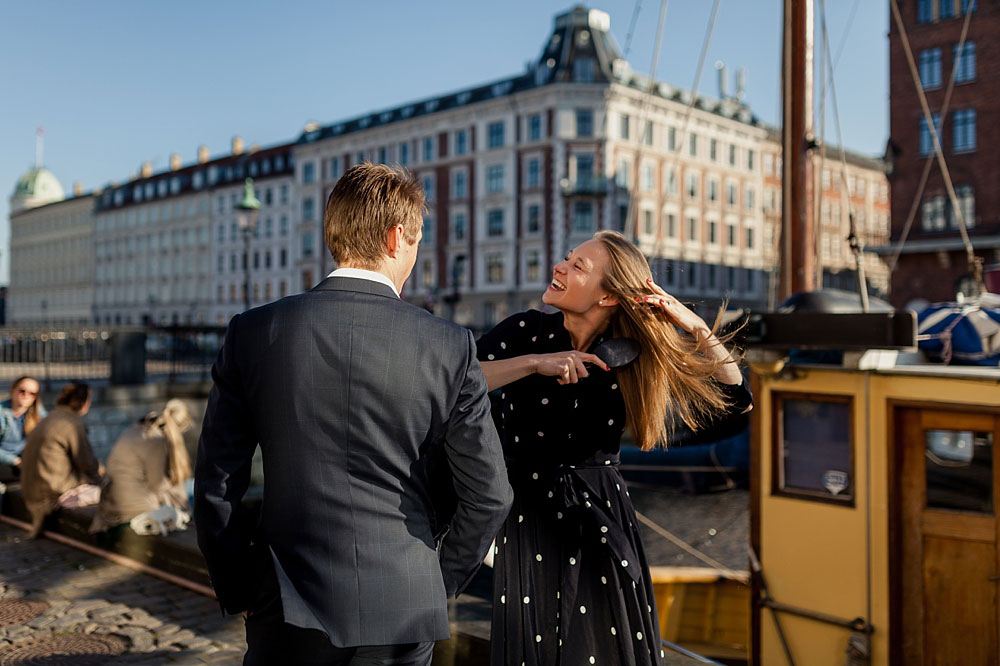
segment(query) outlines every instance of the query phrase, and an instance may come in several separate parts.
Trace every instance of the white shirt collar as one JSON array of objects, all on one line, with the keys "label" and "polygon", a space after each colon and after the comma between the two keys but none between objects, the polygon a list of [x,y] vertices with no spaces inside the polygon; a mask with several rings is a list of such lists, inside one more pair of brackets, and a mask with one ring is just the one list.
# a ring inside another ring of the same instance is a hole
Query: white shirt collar
[{"label": "white shirt collar", "polygon": [[362,279],[381,283],[390,287],[395,295],[399,298],[399,292],[393,282],[385,275],[376,271],[354,268],[337,268],[330,273],[327,277],[340,277]]}]

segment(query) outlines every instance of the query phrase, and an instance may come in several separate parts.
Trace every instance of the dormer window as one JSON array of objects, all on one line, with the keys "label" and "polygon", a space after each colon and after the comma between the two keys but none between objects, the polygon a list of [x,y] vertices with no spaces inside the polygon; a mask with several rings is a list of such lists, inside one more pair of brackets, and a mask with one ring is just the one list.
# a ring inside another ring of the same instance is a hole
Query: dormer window
[{"label": "dormer window", "polygon": [[576,82],[594,82],[595,76],[594,58],[586,57],[578,57],[573,62],[573,80]]}]

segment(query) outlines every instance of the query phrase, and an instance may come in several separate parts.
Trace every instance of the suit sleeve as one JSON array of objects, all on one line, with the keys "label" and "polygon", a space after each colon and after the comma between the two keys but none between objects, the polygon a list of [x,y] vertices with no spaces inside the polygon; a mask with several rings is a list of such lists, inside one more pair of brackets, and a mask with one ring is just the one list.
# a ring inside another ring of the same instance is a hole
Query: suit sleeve
[{"label": "suit sleeve", "polygon": [[451,413],[445,438],[445,452],[453,477],[457,506],[449,531],[441,545],[440,560],[446,591],[449,597],[458,596],[475,574],[512,504],[513,494],[507,479],[506,470],[498,437],[490,416],[490,407],[485,379],[476,356],[475,345],[470,331],[467,340],[468,347],[464,376],[456,403]]},{"label": "suit sleeve", "polygon": [[248,608],[250,601],[247,593],[255,587],[246,583],[253,578],[250,570],[252,523],[241,503],[250,482],[251,462],[257,444],[250,427],[252,420],[235,355],[239,314],[230,322],[222,348],[212,370],[214,384],[209,396],[197,453],[195,469],[194,514],[199,546],[205,557],[210,577],[222,608],[228,613],[238,613]]}]

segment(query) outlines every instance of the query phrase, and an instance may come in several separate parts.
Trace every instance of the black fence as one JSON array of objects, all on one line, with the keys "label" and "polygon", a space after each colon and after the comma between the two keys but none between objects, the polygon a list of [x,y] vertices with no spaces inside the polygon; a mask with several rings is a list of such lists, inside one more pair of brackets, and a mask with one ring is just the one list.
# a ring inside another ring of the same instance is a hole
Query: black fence
[{"label": "black fence", "polygon": [[206,381],[226,331],[221,327],[169,326],[150,327],[0,328],[0,393],[3,384],[25,375],[35,377],[50,387],[53,382],[80,380],[101,383],[135,384],[145,382]]}]

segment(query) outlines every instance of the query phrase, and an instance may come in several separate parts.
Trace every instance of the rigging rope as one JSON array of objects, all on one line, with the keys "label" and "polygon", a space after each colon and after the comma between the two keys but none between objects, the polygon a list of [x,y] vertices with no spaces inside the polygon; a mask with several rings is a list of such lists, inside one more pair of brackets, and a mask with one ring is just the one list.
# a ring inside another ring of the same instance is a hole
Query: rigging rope
[{"label": "rigging rope", "polygon": [[[934,163],[934,155],[928,155],[916,193],[914,197],[905,223],[900,238],[897,242],[892,257],[887,264],[890,275],[897,265],[917,212],[920,206],[925,187]],[[956,81],[960,58],[955,57],[949,81],[940,112],[940,117],[946,117],[950,106],[951,97]],[[961,54],[963,51],[972,14],[971,5],[967,9],[959,42],[956,53]]]},{"label": "rigging rope", "polygon": [[726,577],[744,585],[748,584],[745,572],[739,572],[730,568],[687,543],[640,512],[636,511],[637,519],[660,536],[665,538],[689,554],[721,572]]},{"label": "rigging rope", "polygon": [[901,41],[908,64],[919,98],[924,120],[927,125],[937,159],[952,208],[958,223],[961,239],[966,252],[969,270],[982,291],[986,291],[983,281],[982,268],[982,262],[976,256],[968,234],[963,213],[959,205],[950,174],[944,156],[937,128],[933,121],[909,42],[905,27],[902,21],[898,5],[898,0],[891,0],[890,5],[895,23],[900,34]]},{"label": "rigging rope", "polygon": [[631,20],[626,36],[626,40],[623,53],[623,59],[627,60],[628,56],[630,52],[631,44],[641,7],[641,0],[636,0]]},{"label": "rigging rope", "polygon": [[[857,233],[852,195],[848,184],[846,154],[842,133],[834,79],[833,61],[830,50],[826,20],[826,13],[825,0],[820,0],[821,12],[820,16],[822,37],[824,46],[826,68],[829,73],[829,83],[831,100],[833,107],[837,139],[840,146],[841,175],[843,184],[842,199],[847,203],[849,227],[848,241],[850,249],[854,257],[860,298],[863,312],[869,312],[869,303],[862,251],[863,243]],[[827,73],[824,72],[824,81]]]}]

